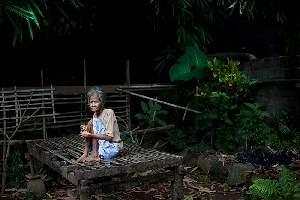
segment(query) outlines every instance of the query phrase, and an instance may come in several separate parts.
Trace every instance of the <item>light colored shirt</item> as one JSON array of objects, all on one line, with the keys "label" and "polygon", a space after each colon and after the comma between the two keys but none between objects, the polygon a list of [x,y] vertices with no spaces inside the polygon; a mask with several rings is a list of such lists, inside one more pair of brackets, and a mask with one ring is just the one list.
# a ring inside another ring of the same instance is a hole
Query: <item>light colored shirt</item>
[{"label": "light colored shirt", "polygon": [[120,133],[116,117],[114,111],[111,109],[104,109],[100,115],[99,118],[103,123],[106,130],[105,134],[113,138],[112,141],[115,142],[119,142],[122,146],[123,148],[123,142],[121,142],[119,141],[121,141]]},{"label": "light colored shirt", "polygon": [[111,109],[104,109],[100,115],[100,116],[93,115],[93,118],[89,121],[88,125],[89,129],[88,131],[93,133],[94,134],[104,134],[109,136],[112,137],[112,142],[104,140],[98,140],[98,149],[99,155],[101,158],[108,159],[115,157],[120,151],[123,147],[123,142],[121,141],[119,128],[118,127],[117,119],[116,118],[113,110]]}]

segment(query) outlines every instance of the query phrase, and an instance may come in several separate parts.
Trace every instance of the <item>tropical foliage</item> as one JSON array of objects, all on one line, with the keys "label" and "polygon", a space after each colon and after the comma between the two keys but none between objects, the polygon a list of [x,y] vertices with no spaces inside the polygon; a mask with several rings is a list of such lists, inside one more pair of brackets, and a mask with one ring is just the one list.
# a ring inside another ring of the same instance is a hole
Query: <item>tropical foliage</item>
[{"label": "tropical foliage", "polygon": [[[233,152],[244,149],[255,148],[261,148],[266,146],[270,146],[276,149],[281,148],[291,148],[295,147],[297,143],[296,139],[298,135],[296,131],[292,132],[283,116],[275,117],[265,110],[264,106],[256,101],[252,95],[252,86],[257,82],[254,80],[249,80],[239,68],[239,62],[228,59],[223,60],[215,58],[210,58],[205,62],[206,57],[201,54],[197,56],[190,56],[197,52],[191,50],[190,46],[189,49],[183,54],[182,58],[191,58],[185,60],[186,65],[179,62],[171,67],[170,72],[170,78],[174,81],[189,81],[195,87],[193,91],[186,91],[182,96],[183,101],[188,103],[189,107],[202,112],[200,114],[188,115],[184,122],[177,122],[177,128],[169,132],[169,136],[170,143],[177,149],[182,149],[188,146],[195,147],[201,151],[208,147],[224,152]],[[194,60],[202,60],[200,65],[195,64]],[[175,69],[178,70],[174,73]]]},{"label": "tropical foliage", "polygon": [[166,122],[159,117],[169,114],[168,113],[168,111],[163,109],[162,109],[161,105],[156,102],[154,102],[150,100],[149,102],[148,100],[148,104],[142,101],[140,102],[143,113],[138,113],[134,116],[140,121],[141,124],[145,124],[151,127],[154,127],[155,125],[159,125],[163,126],[166,125]]},{"label": "tropical foliage", "polygon": [[256,179],[253,184],[249,187],[250,194],[254,197],[261,199],[267,200],[280,199],[284,198],[285,199],[299,199],[295,194],[299,194],[300,190],[299,183],[297,183],[295,176],[290,170],[285,167],[282,167],[279,175],[279,179],[278,180],[270,179]]},{"label": "tropical foliage", "polygon": [[29,36],[33,40],[35,33],[39,31],[43,27],[48,25],[50,12],[53,8],[58,10],[62,16],[67,17],[66,7],[71,7],[78,8],[83,5],[77,0],[70,0],[66,1],[60,0],[49,1],[25,0],[1,0],[0,5],[0,28],[5,29],[3,28],[7,26],[12,30],[13,34],[13,45],[15,46],[17,41],[22,43],[25,37]]}]

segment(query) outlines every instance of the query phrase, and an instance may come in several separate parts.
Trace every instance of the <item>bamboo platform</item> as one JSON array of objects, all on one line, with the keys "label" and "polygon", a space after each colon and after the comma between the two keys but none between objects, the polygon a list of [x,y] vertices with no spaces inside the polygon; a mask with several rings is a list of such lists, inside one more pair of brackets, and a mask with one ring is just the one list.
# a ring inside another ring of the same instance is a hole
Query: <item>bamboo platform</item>
[{"label": "bamboo platform", "polygon": [[[48,88],[24,88],[2,89],[1,94],[2,97],[0,121],[0,134],[4,139],[0,141],[6,154],[3,158],[4,161],[2,185],[5,186],[5,182],[7,166],[7,160],[9,153],[10,146],[26,142],[30,156],[41,161],[60,174],[73,184],[77,186],[80,194],[80,199],[88,199],[89,194],[114,192],[116,190],[125,190],[132,186],[157,182],[172,181],[172,199],[183,199],[182,182],[183,176],[182,165],[183,159],[179,156],[162,152],[152,149],[144,149],[136,145],[125,144],[122,153],[117,157],[109,161],[105,160],[94,162],[77,163],[75,162],[81,155],[83,151],[83,140],[77,135],[53,138],[48,138],[46,134],[46,128],[57,128],[75,126],[79,127],[80,123],[85,123],[90,119],[91,115],[87,110],[87,104],[85,94],[86,87],[55,87]],[[119,86],[110,86],[102,87],[106,94],[106,108],[110,108],[114,110],[116,115],[120,130],[123,134],[127,133],[134,134],[144,133],[144,130],[131,130],[130,109],[130,97],[123,89],[140,90],[144,88],[151,89],[162,89],[161,85],[141,86],[128,86],[121,90],[118,90]],[[16,133],[23,132],[28,134],[38,130],[43,130],[43,139],[33,140],[21,140],[15,137]],[[146,132],[164,130],[174,127],[174,125],[167,125],[169,126],[151,128]],[[188,108],[181,108],[187,112]]]},{"label": "bamboo platform", "polygon": [[183,157],[151,149],[144,149],[137,145],[125,144],[123,149],[120,155],[113,159],[109,160],[92,161],[81,163],[74,162],[81,156],[83,149],[83,139],[78,136],[69,136],[65,137],[50,138],[46,140],[34,141],[27,143],[28,150],[30,155],[46,164],[65,178],[78,187],[81,199],[87,199],[90,194],[99,193],[107,193],[119,190],[125,190],[129,187],[143,183],[150,183],[168,181],[172,181],[172,199],[183,199],[183,187],[182,183],[183,175],[181,167],[182,167]]}]

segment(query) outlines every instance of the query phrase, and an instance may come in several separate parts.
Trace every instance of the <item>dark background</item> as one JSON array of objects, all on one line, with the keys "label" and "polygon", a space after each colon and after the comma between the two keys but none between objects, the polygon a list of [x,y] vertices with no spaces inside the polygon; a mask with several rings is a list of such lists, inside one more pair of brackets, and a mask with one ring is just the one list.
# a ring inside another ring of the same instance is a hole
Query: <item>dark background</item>
[{"label": "dark background", "polygon": [[[169,82],[167,73],[158,75],[155,69],[154,57],[159,56],[158,48],[161,42],[159,36],[153,32],[153,26],[147,21],[145,3],[135,0],[114,2],[108,1],[91,3],[82,8],[79,14],[70,10],[69,15],[79,22],[76,28],[61,34],[59,25],[60,19],[53,19],[52,24],[56,25],[37,32],[33,41],[24,39],[22,44],[18,43],[16,47],[12,47],[12,34],[9,28],[1,31],[1,86],[39,86],[41,82],[41,68],[44,74],[44,85],[83,85],[83,64],[85,59],[86,64],[88,85],[100,84],[123,84],[125,80],[125,62],[129,58],[131,70],[131,83]],[[245,52],[252,53],[259,57],[274,56],[278,55],[278,40],[276,30],[269,26],[255,22],[250,23],[240,18],[229,18],[223,26],[215,27],[214,41],[207,47],[208,53],[233,52]]]}]

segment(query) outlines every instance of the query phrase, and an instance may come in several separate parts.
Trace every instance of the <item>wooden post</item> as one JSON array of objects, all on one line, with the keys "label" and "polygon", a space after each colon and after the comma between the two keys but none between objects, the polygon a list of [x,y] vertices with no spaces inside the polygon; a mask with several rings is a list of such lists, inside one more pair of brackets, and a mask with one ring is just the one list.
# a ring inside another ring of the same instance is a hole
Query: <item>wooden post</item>
[{"label": "wooden post", "polygon": [[[46,126],[46,119],[44,115],[45,115],[44,102],[44,96],[42,96],[42,116],[43,114],[42,123],[43,135],[43,139],[47,139]],[[41,87],[44,88],[43,72],[43,69],[41,69]]]},{"label": "wooden post", "polygon": [[[131,129],[131,120],[130,105],[130,96],[128,93],[126,96],[126,104],[127,118],[128,124],[127,124],[130,131]],[[130,86],[130,64],[129,60],[126,60],[126,85],[129,86]]]},{"label": "wooden post", "polygon": [[177,167],[176,167],[174,171],[174,179],[171,184],[171,191],[172,191],[171,195],[171,199],[174,200],[180,200],[184,199],[183,184],[184,170],[182,165],[181,165]]},{"label": "wooden post", "polygon": [[84,78],[83,76],[84,80],[84,84],[83,82],[84,86],[84,94],[86,94],[86,89],[87,91],[86,84],[87,83],[86,76],[86,62],[84,58],[83,63],[83,74]]},{"label": "wooden post", "polygon": [[35,176],[36,172],[36,163],[34,157],[32,157],[29,153],[25,153],[25,157],[29,162],[31,176]]},{"label": "wooden post", "polygon": [[2,104],[1,102],[3,109],[3,119],[4,117],[3,126],[3,154],[2,163],[3,161],[2,168],[2,184],[1,193],[4,193],[5,188],[6,176],[6,167],[5,162],[6,154],[7,148],[6,150],[7,145],[6,140],[6,116],[5,105],[4,107],[5,103],[4,90],[2,87]]},{"label": "wooden post", "polygon": [[14,90],[15,104],[15,108],[16,120],[15,118],[16,122],[16,128],[18,126],[19,120],[19,112],[17,111],[19,111],[18,107],[17,98],[17,90],[16,86],[14,86]]},{"label": "wooden post", "polygon": [[83,104],[85,101],[83,99],[83,94],[81,94],[80,97],[80,123],[83,124]]},{"label": "wooden post", "polygon": [[82,182],[80,182],[78,186],[79,198],[81,200],[88,200],[90,196],[90,194],[88,192],[84,191],[82,191],[82,185],[83,187]]},{"label": "wooden post", "polygon": [[[83,109],[81,110],[84,111],[85,114],[86,112],[86,102],[87,104],[86,100],[87,101],[86,97],[87,87],[87,78],[86,65],[86,61],[84,58],[83,69],[83,73],[84,83],[83,81],[84,87],[84,92],[83,96],[80,97],[83,98],[83,105],[81,105]],[[82,111],[81,114],[82,116]]]},{"label": "wooden post", "polygon": [[128,85],[129,87],[130,83],[130,64],[129,60],[126,60],[126,85]]},{"label": "wooden post", "polygon": [[54,125],[56,123],[55,110],[54,95],[54,89],[52,85],[52,83],[50,87],[51,91],[51,101],[52,107],[53,119]]}]

